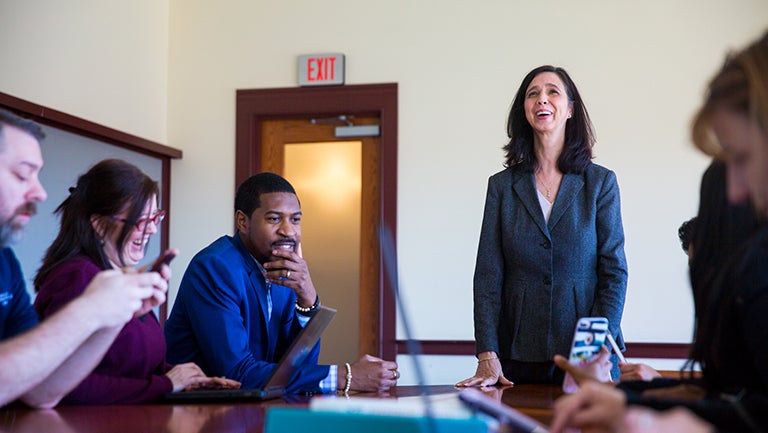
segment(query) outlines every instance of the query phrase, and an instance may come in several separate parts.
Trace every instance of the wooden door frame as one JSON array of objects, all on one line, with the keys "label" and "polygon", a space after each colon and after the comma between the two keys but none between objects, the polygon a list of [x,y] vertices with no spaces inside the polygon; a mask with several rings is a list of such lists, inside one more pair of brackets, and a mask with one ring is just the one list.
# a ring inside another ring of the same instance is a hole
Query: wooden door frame
[{"label": "wooden door frame", "polygon": [[[380,200],[381,205],[380,224],[385,224],[395,235],[397,227],[397,83],[297,88],[247,89],[236,91],[236,145],[235,182],[237,186],[250,176],[261,171],[261,123],[263,119],[309,117],[328,117],[342,115],[375,116],[380,118]],[[383,268],[383,262],[379,253],[379,281],[378,296],[379,302],[378,353],[374,355],[393,360],[397,354],[395,301],[393,297],[392,284]],[[380,244],[377,249],[381,251]]]}]

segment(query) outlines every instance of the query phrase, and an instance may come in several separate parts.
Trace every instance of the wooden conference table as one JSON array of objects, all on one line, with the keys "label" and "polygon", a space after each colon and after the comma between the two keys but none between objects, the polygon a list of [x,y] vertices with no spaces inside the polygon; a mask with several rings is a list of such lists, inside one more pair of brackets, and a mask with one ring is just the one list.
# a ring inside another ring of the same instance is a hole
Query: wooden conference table
[{"label": "wooden conference table", "polygon": [[[0,433],[128,433],[147,432],[190,433],[262,433],[266,412],[271,407],[308,406],[310,398],[329,398],[325,396],[288,396],[284,398],[262,402],[233,402],[221,403],[94,406],[62,406],[49,410],[32,410],[22,406],[15,405],[0,410]],[[553,401],[563,393],[558,385],[519,385],[511,387],[491,389],[495,398],[546,424],[551,421]],[[353,394],[354,398],[368,398],[391,399],[418,395],[419,388],[412,386],[401,386],[391,389],[387,394]],[[427,386],[431,395],[458,392],[452,385]]]}]

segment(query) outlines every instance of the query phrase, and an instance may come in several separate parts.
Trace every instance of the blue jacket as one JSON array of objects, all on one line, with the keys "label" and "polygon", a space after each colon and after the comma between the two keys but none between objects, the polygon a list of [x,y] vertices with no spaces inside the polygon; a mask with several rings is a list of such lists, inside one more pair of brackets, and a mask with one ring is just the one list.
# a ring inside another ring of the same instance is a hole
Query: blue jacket
[{"label": "blue jacket", "polygon": [[590,162],[584,173],[564,175],[547,224],[538,201],[533,173],[512,167],[495,174],[489,180],[474,279],[474,311],[476,352],[496,351],[501,358],[532,362],[551,361],[555,354],[568,355],[577,318],[589,316],[608,317],[610,330],[623,350],[620,325],[626,293],[627,273],[618,186],[614,172]]},{"label": "blue jacket", "polygon": [[[295,312],[295,294],[291,289],[275,284],[271,284],[272,311],[271,320],[267,323],[267,292],[266,283],[254,260],[237,235],[223,236],[201,251],[192,259],[183,277],[171,314],[165,325],[165,334],[168,347],[167,360],[171,363],[195,362],[209,376],[223,376],[240,381],[244,388],[255,388],[263,386],[270,374],[301,328]],[[320,392],[319,383],[329,374],[329,366],[317,366],[320,347],[319,342],[289,383],[286,393]]]}]

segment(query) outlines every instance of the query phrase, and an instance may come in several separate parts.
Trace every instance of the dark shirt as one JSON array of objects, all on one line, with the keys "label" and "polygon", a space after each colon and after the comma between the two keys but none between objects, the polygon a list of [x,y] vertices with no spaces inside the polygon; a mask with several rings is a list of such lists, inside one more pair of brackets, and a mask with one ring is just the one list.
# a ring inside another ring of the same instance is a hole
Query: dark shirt
[{"label": "dark shirt", "polygon": [[38,318],[31,304],[30,296],[27,291],[20,264],[12,249],[5,247],[0,250],[0,341],[22,333],[38,324]]},{"label": "dark shirt", "polygon": [[663,399],[651,399],[642,397],[641,392],[649,387],[658,387],[659,382],[655,381],[646,384],[630,382],[619,386],[627,392],[629,403],[664,409],[676,406],[684,406],[716,426],[719,431],[738,432],[768,431],[768,228],[763,227],[750,238],[716,278],[719,296],[709,297],[709,301],[718,309],[713,340],[705,342],[707,347],[712,347],[712,353],[703,369],[702,384],[707,392],[703,399],[696,401],[686,401]]}]

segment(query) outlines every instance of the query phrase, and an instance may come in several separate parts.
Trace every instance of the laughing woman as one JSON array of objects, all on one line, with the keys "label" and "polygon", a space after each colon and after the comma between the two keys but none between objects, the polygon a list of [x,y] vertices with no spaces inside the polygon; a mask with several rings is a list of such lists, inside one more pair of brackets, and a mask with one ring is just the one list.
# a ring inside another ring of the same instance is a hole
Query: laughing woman
[{"label": "laughing woman", "polygon": [[[59,234],[47,251],[34,283],[38,293],[34,306],[41,318],[51,315],[80,294],[96,274],[104,269],[134,267],[144,258],[147,243],[166,214],[157,207],[158,185],[136,167],[124,161],[112,159],[99,162],[79,178],[76,187],[70,189],[70,196],[55,210],[61,217],[61,225]],[[232,386],[237,384],[222,379],[206,377],[199,367],[192,363],[173,366],[165,362],[166,347],[162,329],[155,314],[151,312],[140,317],[132,319],[122,328],[100,363],[84,381],[62,400],[62,404],[124,404],[153,402],[170,392],[198,386]]]},{"label": "laughing woman", "polygon": [[[458,386],[487,386],[499,383],[562,383],[563,376],[551,361],[554,354],[568,354],[575,325],[580,317],[601,316],[609,318],[610,331],[623,351],[620,325],[626,292],[627,274],[618,182],[612,171],[591,162],[594,139],[593,127],[576,86],[563,68],[542,65],[527,74],[517,92],[508,119],[505,169],[489,179],[474,278],[474,322],[478,364],[474,376],[461,382]],[[618,366],[614,356],[614,377],[618,377]]]}]

